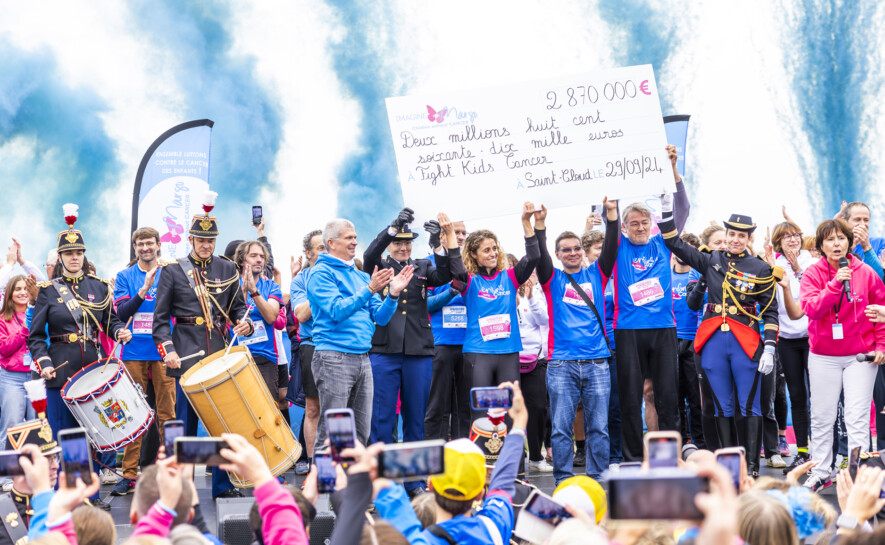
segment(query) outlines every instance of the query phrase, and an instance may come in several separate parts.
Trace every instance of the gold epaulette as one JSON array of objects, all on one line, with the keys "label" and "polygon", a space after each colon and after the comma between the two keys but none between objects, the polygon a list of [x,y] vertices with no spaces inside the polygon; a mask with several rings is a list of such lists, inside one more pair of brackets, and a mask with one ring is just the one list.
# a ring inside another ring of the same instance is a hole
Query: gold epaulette
[{"label": "gold epaulette", "polygon": [[774,266],[772,272],[773,270],[772,274],[777,281],[783,280],[784,276],[784,269],[778,266]]},{"label": "gold epaulette", "polygon": [[110,281],[97,276],[92,274],[87,274],[88,277],[93,278],[102,282],[108,285],[110,285]]},{"label": "gold epaulette", "polygon": [[51,281],[42,281],[37,283],[38,288],[45,288],[50,286],[51,285]]},{"label": "gold epaulette", "polygon": [[167,262],[162,260],[158,260],[158,267],[162,268],[170,264],[170,262]]},{"label": "gold epaulette", "polygon": [[235,264],[235,263],[233,260],[226,256],[222,254],[223,255],[218,255],[219,258],[223,259]]},{"label": "gold epaulette", "polygon": [[701,245],[698,249],[700,252],[709,254],[713,252],[705,245]]}]

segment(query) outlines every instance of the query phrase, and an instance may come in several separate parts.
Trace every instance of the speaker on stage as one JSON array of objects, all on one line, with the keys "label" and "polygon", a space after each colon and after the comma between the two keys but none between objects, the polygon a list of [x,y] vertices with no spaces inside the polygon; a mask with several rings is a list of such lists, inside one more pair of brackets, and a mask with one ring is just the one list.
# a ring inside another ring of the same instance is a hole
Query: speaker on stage
[{"label": "speaker on stage", "polygon": [[309,545],[328,545],[335,526],[335,516],[332,512],[326,511],[317,513],[310,525],[310,536]]},{"label": "speaker on stage", "polygon": [[254,540],[254,535],[249,524],[249,515],[251,507],[256,500],[252,497],[244,498],[220,498],[216,500],[217,537],[224,543],[228,545],[250,545]]}]

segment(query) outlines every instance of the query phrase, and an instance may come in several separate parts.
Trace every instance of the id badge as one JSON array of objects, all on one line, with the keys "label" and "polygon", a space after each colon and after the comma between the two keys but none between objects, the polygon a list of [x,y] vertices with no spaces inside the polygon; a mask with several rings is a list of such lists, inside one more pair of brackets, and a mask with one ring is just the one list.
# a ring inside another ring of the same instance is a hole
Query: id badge
[{"label": "id badge", "polygon": [[253,321],[253,326],[254,330],[252,335],[248,337],[242,336],[237,336],[238,344],[241,345],[251,345],[264,342],[268,340],[268,336],[265,323],[261,321]]},{"label": "id badge", "polygon": [[833,340],[841,340],[844,338],[843,331],[843,325],[839,323],[835,323],[832,327]]}]

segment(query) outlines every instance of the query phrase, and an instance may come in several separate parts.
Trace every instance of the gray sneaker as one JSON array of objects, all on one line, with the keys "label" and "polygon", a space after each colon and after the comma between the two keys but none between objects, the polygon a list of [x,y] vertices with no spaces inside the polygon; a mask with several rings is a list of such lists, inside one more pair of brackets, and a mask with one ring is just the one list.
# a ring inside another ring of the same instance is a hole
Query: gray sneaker
[{"label": "gray sneaker", "polygon": [[773,468],[783,468],[788,467],[786,463],[783,459],[780,454],[773,454],[767,461],[767,466]]}]

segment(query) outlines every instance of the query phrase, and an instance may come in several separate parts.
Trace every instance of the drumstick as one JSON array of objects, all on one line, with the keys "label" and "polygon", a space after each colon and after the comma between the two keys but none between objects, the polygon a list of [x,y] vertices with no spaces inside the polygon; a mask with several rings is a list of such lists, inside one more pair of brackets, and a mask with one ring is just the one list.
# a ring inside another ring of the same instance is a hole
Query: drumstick
[{"label": "drumstick", "polygon": [[181,358],[179,358],[179,362],[194,358],[196,357],[205,355],[205,352],[202,350],[198,352]]},{"label": "drumstick", "polygon": [[[110,361],[116,351],[116,350],[120,343],[119,338],[115,343],[104,366],[102,368],[102,374],[105,368]],[[127,329],[132,321],[133,317],[130,317],[127,321],[123,329]],[[118,332],[120,331],[122,330],[118,330]]]},{"label": "drumstick", "polygon": [[56,372],[61,368],[68,364],[69,362],[70,361],[66,361],[54,368],[55,373]]},{"label": "drumstick", "polygon": [[[244,314],[244,319],[248,316],[251,311],[253,307],[251,303],[247,306],[247,308]],[[228,345],[225,352],[224,356],[227,356],[230,351],[231,347],[232,349],[234,339],[232,339],[230,343]]]}]

